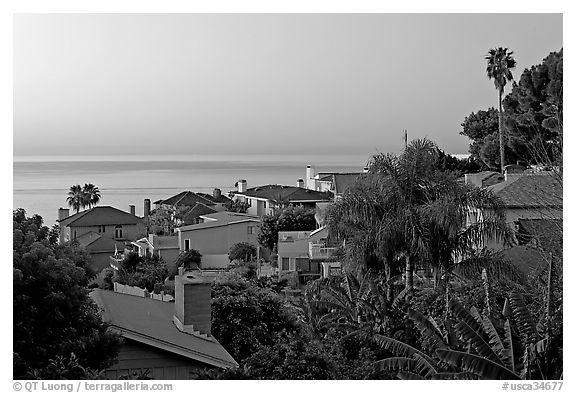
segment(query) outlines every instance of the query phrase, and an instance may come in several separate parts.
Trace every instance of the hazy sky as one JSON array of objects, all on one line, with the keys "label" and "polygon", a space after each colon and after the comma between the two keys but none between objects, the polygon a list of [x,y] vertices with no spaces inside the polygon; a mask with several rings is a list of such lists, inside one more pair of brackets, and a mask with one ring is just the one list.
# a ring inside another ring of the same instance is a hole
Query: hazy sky
[{"label": "hazy sky", "polygon": [[468,151],[468,138],[459,135],[463,118],[471,112],[497,105],[497,92],[486,76],[484,54],[496,45],[511,48],[518,63],[514,76],[518,80],[522,71],[562,47],[562,14],[160,14],[41,14],[14,16],[14,155],[68,155],[147,154],[170,155],[229,154],[298,154],[369,155],[378,152],[397,152],[402,146],[402,130],[407,128],[410,138],[429,137],[450,153],[463,153]]}]

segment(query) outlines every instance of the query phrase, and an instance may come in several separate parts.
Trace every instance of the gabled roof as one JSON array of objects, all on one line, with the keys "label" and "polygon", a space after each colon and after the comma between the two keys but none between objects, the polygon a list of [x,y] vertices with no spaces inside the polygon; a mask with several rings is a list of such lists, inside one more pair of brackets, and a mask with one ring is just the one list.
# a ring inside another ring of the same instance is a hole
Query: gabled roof
[{"label": "gabled roof", "polygon": [[63,219],[59,221],[61,226],[69,226],[73,227],[86,226],[111,225],[126,225],[139,224],[143,222],[141,218],[110,206],[97,206],[87,210],[83,211]]},{"label": "gabled roof", "polygon": [[236,194],[265,199],[277,202],[287,202],[285,203],[304,201],[329,201],[332,197],[332,193],[328,192],[321,192],[293,186],[277,185],[265,185],[248,189],[242,193],[236,192]]},{"label": "gabled roof", "polygon": [[155,201],[154,204],[160,204],[176,206],[193,206],[198,203],[202,203],[208,206],[213,206],[215,203],[199,194],[189,191],[184,191],[167,199]]},{"label": "gabled roof", "polygon": [[556,256],[561,256],[563,248],[563,220],[537,219],[518,219],[518,230],[516,236],[520,244],[525,244],[543,248],[543,252],[552,253]]},{"label": "gabled roof", "polygon": [[184,214],[182,218],[186,223],[191,222],[203,215],[206,215],[218,212],[216,210],[209,207],[202,203],[196,203],[190,210]]},{"label": "gabled roof", "polygon": [[184,226],[176,229],[181,232],[186,231],[195,230],[209,228],[235,224],[248,221],[258,223],[260,223],[260,219],[256,216],[240,213],[230,212],[227,211],[223,212],[219,212],[211,214],[203,215],[201,217],[206,219],[206,221],[202,223]]},{"label": "gabled roof", "polygon": [[82,247],[91,252],[114,252],[116,249],[121,251],[124,247],[124,242],[115,240],[107,237],[102,236],[99,234],[91,231],[78,237],[71,241],[76,241]]},{"label": "gabled roof", "polygon": [[174,303],[171,303],[104,290],[95,289],[89,295],[103,311],[102,318],[114,329],[118,331],[126,338],[172,353],[210,365],[226,369],[239,366],[229,353],[213,338],[209,340],[185,333],[177,329],[173,322],[174,310]]},{"label": "gabled roof", "polygon": [[224,204],[231,201],[232,200],[224,195],[220,194],[218,198],[217,198],[212,195],[204,193],[198,193],[196,194],[214,203]]},{"label": "gabled roof", "polygon": [[487,188],[499,197],[506,207],[530,208],[551,207],[561,207],[563,203],[563,197],[562,193],[563,187],[562,183],[559,178],[551,174],[543,173],[535,174],[524,174],[508,181],[499,183]]}]

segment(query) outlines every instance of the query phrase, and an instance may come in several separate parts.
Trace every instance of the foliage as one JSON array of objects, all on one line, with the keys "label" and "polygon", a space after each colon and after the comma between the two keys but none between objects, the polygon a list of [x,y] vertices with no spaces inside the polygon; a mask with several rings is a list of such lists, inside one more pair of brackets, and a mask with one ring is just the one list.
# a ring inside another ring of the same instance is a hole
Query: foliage
[{"label": "foliage", "polygon": [[[410,142],[402,156],[382,155],[374,156],[371,161],[369,172],[358,180],[341,199],[328,208],[327,223],[330,234],[341,240],[346,240],[346,256],[344,265],[351,269],[359,268],[381,275],[387,281],[405,270],[406,274],[406,287],[408,296],[413,292],[413,272],[416,266],[433,270],[437,285],[444,272],[458,256],[464,256],[487,239],[505,239],[508,233],[500,201],[489,191],[470,186],[459,182],[453,172],[442,171],[436,166],[438,150],[434,144],[426,139]],[[483,211],[483,221],[465,226],[469,212],[477,210]]]},{"label": "foliage", "polygon": [[[502,121],[507,131],[503,137],[506,162],[511,163],[519,162],[529,164],[561,164],[563,112],[563,49],[558,52],[551,52],[541,63],[524,70],[518,82],[513,82],[511,92],[502,99],[503,115]],[[473,158],[480,159],[487,169],[496,169],[500,168],[498,110],[490,108],[486,110],[480,110],[467,116],[462,124],[462,130],[460,134],[468,136],[472,141],[470,149]]]},{"label": "foliage", "polygon": [[489,79],[493,79],[495,87],[498,91],[499,105],[498,117],[499,133],[498,132],[499,137],[500,165],[501,173],[504,173],[504,167],[506,164],[504,143],[504,131],[502,107],[502,100],[506,83],[513,80],[511,70],[515,68],[516,62],[512,55],[514,53],[506,48],[499,47],[490,50],[486,56],[487,64],[486,72]]},{"label": "foliage", "polygon": [[506,112],[506,124],[510,132],[509,146],[522,153],[528,163],[547,163],[551,162],[555,165],[560,165],[557,159],[562,148],[563,104],[563,48],[558,52],[552,52],[539,64],[524,70],[518,83],[514,84],[512,90],[503,101],[503,105]]},{"label": "foliage", "polygon": [[59,380],[98,380],[105,379],[105,374],[104,370],[94,370],[89,367],[83,367],[78,361],[76,355],[72,352],[69,357],[66,357],[59,355],[49,361],[47,368],[40,368],[32,370],[26,375],[26,379]]},{"label": "foliage", "polygon": [[191,208],[188,206],[183,206],[161,205],[161,206],[151,211],[148,217],[145,218],[145,223],[150,233],[158,235],[172,235],[175,229],[183,224],[184,220],[184,216],[188,213]]},{"label": "foliage", "polygon": [[235,243],[230,249],[229,252],[229,260],[234,262],[234,260],[247,262],[256,258],[257,254],[257,250],[255,246],[249,243],[245,242]]},{"label": "foliage", "polygon": [[90,208],[98,204],[101,198],[100,190],[95,185],[91,184],[85,184],[83,187],[79,185],[75,185],[71,186],[68,195],[67,199],[68,205],[74,209],[77,213],[81,210],[79,209],[87,207]]},{"label": "foliage", "polygon": [[483,311],[479,312],[473,305],[468,311],[454,297],[446,303],[447,311],[443,318],[426,317],[424,313],[412,309],[407,313],[422,335],[425,351],[389,337],[376,335],[375,340],[397,357],[380,360],[376,364],[381,369],[398,371],[398,378],[425,379],[540,379],[559,378],[562,372],[561,356],[557,356],[562,344],[558,340],[558,333],[547,330],[533,317],[526,304],[523,296],[517,292],[512,292],[506,300],[501,314],[490,310],[490,296],[485,292]]},{"label": "foliage", "polygon": [[35,215],[32,220],[22,216],[23,210],[18,210],[14,216],[13,307],[13,318],[14,378],[29,378],[28,374],[36,370],[48,369],[51,359],[55,361],[59,355],[67,360],[73,352],[82,367],[98,370],[106,367],[116,355],[120,337],[107,331],[107,326],[102,322],[97,307],[89,298],[86,286],[88,281],[85,269],[76,265],[76,252],[63,248],[55,249],[42,234],[47,234],[49,230],[35,232],[30,228],[37,228],[42,219]]},{"label": "foliage", "polygon": [[239,213],[246,213],[248,209],[250,206],[248,202],[239,200],[231,200],[227,202],[226,201],[225,207],[227,211]]},{"label": "foliage", "polygon": [[258,236],[258,240],[261,246],[265,247],[272,250],[278,241],[278,232],[283,231],[300,231],[313,230],[316,228],[315,213],[314,209],[309,208],[288,206],[288,207],[276,211],[263,217]]},{"label": "foliage", "polygon": [[116,282],[123,284],[147,289],[149,292],[153,292],[156,284],[163,284],[165,279],[169,276],[168,268],[162,258],[156,255],[142,257],[135,253],[130,253],[123,260],[115,278]]},{"label": "foliage", "polygon": [[270,289],[257,287],[241,277],[232,277],[213,283],[212,290],[212,334],[240,364],[246,359],[264,346],[275,344],[274,334],[284,330],[288,332],[295,331],[298,325],[297,316],[294,310],[285,303],[284,299]]},{"label": "foliage", "polygon": [[176,268],[180,267],[184,267],[187,269],[199,268],[201,265],[202,254],[198,250],[194,249],[189,250],[184,252],[181,252],[175,264]]}]

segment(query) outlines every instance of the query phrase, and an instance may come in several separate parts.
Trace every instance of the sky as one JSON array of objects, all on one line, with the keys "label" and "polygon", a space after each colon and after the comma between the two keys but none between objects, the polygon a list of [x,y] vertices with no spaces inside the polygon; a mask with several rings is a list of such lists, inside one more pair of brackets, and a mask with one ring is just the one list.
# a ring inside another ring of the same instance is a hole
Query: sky
[{"label": "sky", "polygon": [[14,99],[13,156],[143,156],[298,155],[365,156],[380,152],[399,152],[403,145],[403,130],[407,128],[409,139],[428,137],[449,153],[467,153],[469,140],[459,134],[464,118],[472,112],[497,105],[497,92],[486,76],[484,56],[491,47],[502,46],[511,49],[518,64],[513,74],[517,81],[524,70],[563,46],[562,14],[18,14],[14,16]]}]

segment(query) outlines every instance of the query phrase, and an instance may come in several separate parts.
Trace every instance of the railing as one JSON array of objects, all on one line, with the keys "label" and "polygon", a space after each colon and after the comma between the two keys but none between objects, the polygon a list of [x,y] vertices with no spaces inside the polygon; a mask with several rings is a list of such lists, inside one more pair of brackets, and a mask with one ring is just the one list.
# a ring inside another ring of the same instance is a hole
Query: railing
[{"label": "railing", "polygon": [[314,260],[315,259],[326,259],[332,255],[332,254],[336,249],[336,247],[327,247],[322,244],[316,243],[309,243],[309,255],[310,259]]}]

